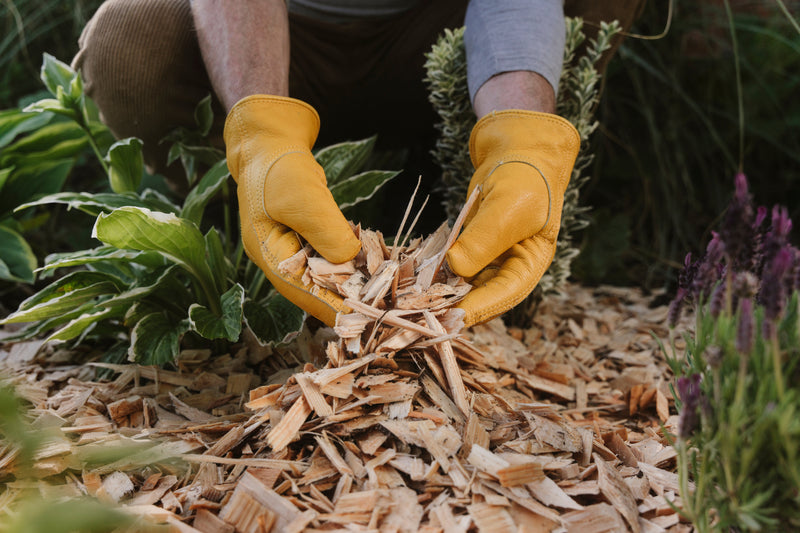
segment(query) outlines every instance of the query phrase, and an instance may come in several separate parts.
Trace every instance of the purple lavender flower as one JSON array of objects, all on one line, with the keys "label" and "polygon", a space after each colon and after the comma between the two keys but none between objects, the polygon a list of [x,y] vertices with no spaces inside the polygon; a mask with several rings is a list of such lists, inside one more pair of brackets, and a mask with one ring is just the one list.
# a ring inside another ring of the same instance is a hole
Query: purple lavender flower
[{"label": "purple lavender flower", "polygon": [[763,270],[774,258],[779,251],[788,245],[789,241],[789,236],[792,226],[792,222],[789,218],[786,208],[777,205],[773,207],[770,228],[764,236],[761,251],[760,271],[763,276]]},{"label": "purple lavender flower", "polygon": [[668,311],[667,321],[670,328],[674,328],[677,324],[680,318],[682,311],[684,302],[687,294],[687,290],[683,288],[679,288],[675,297],[670,303]]},{"label": "purple lavender flower", "polygon": [[754,327],[754,323],[752,305],[752,300],[749,298],[745,298],[740,301],[739,310],[739,316],[737,328],[736,345],[737,350],[742,354],[746,354],[750,352],[752,348]]},{"label": "purple lavender flower", "polygon": [[720,230],[720,238],[724,243],[727,254],[734,270],[746,269],[750,264],[753,252],[755,217],[746,177],[743,173],[738,173],[735,178],[735,190],[734,195],[725,215]]},{"label": "purple lavender flower", "polygon": [[791,273],[795,255],[793,247],[785,246],[778,251],[770,262],[765,265],[760,291],[758,297],[759,302],[764,308],[763,332],[765,337],[771,337],[775,322],[781,315],[785,307],[787,298],[787,279]]},{"label": "purple lavender flower", "polygon": [[700,387],[702,376],[698,373],[685,377],[680,377],[677,381],[677,385],[678,393],[682,403],[681,411],[679,415],[678,427],[679,437],[684,439],[689,437],[698,428],[700,421],[700,415],[701,411],[707,414],[710,412],[710,406]]},{"label": "purple lavender flower", "polygon": [[725,307],[726,298],[728,290],[728,287],[725,279],[723,279],[712,292],[709,304],[709,311],[712,317],[717,318],[721,313]]}]

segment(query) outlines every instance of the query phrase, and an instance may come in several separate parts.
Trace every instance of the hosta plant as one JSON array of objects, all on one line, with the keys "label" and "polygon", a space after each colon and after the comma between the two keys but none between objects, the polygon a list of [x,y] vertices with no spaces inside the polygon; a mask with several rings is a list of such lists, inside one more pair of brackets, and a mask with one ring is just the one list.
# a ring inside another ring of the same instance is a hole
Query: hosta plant
[{"label": "hosta plant", "polygon": [[[263,344],[283,342],[300,330],[306,315],[271,288],[262,272],[245,257],[228,218],[219,229],[206,218],[206,205],[228,186],[229,173],[224,158],[211,164],[209,156],[214,150],[197,147],[197,137],[182,143],[180,133],[171,139],[178,142],[170,155],[186,163],[192,187],[180,204],[153,190],[141,187],[143,169],[141,140],[134,138],[118,140],[103,154],[90,129],[85,129],[89,144],[95,147],[109,180],[110,191],[98,193],[72,192],[55,193],[22,205],[20,210],[42,205],[63,204],[96,217],[91,234],[101,244],[97,248],[49,255],[39,270],[40,278],[68,272],[23,302],[18,309],[0,323],[28,323],[11,338],[41,336],[54,341],[80,341],[89,335],[106,340],[121,339],[109,353],[147,364],[162,364],[174,361],[183,343],[205,345],[237,341],[245,327]],[[333,196],[343,210],[367,199],[398,172],[374,170],[359,172],[372,150],[375,138],[325,147],[315,154],[326,173]],[[46,84],[56,97],[32,104],[26,110],[58,113],[80,123],[89,99],[82,93],[80,75],[52,57],[47,57],[42,72]],[[211,122],[209,100],[202,101],[196,113],[198,131],[207,133]],[[197,180],[191,175],[211,165]]]},{"label": "hosta plant", "polygon": [[754,208],[744,175],[737,175],[734,197],[704,254],[698,261],[688,256],[670,312],[670,323],[675,326],[685,305],[694,305],[695,331],[685,335],[686,345],[684,357],[675,356],[671,363],[677,378],[677,393],[680,399],[679,433],[675,444],[678,450],[683,513],[692,520],[699,531],[794,531],[800,529],[800,316],[798,298],[800,286],[800,252],[789,240],[792,224],[784,207]]}]

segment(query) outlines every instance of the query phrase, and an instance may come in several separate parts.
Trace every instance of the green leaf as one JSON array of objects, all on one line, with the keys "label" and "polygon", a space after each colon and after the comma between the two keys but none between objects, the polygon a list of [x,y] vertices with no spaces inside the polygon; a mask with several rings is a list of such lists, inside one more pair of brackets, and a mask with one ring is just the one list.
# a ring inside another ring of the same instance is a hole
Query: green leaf
[{"label": "green leaf", "polygon": [[53,271],[57,269],[108,261],[122,261],[129,262],[141,257],[145,253],[138,251],[124,250],[111,246],[101,246],[96,248],[71,252],[50,254],[45,259],[44,266],[38,269],[37,272],[46,272]]},{"label": "green leaf", "polygon": [[221,295],[220,301],[222,312],[222,316],[217,315],[205,307],[194,303],[189,309],[189,316],[191,329],[207,339],[211,340],[224,338],[232,342],[236,342],[241,332],[243,314],[244,288],[238,283]]},{"label": "green leaf", "polygon": [[[129,307],[154,292],[165,288],[178,267],[177,265],[172,265],[168,267],[163,267],[153,271],[145,271],[144,275],[139,279],[128,289],[109,299],[98,304],[98,307],[117,307],[122,306]],[[165,289],[164,292],[169,300],[170,291]]]},{"label": "green leaf", "polygon": [[129,360],[146,365],[162,365],[176,361],[180,348],[180,339],[189,329],[189,321],[185,319],[176,322],[173,317],[161,312],[146,315],[136,323],[131,333],[131,345],[128,352]]},{"label": "green leaf", "polygon": [[0,111],[0,149],[13,142],[16,137],[22,134],[43,128],[47,124],[53,119],[53,115],[45,113],[39,114],[26,113],[16,109],[8,109],[10,110]]},{"label": "green leaf", "polygon": [[179,265],[194,277],[202,287],[207,298],[211,301],[218,298],[213,276],[206,260],[205,240],[196,225],[173,214],[152,211],[136,207],[122,207],[108,214],[99,215],[91,235],[105,243],[122,248],[157,252]]},{"label": "green leaf", "polygon": [[122,306],[116,306],[105,308],[94,308],[72,320],[65,326],[52,334],[47,339],[47,341],[66,341],[77,337],[99,322],[106,319],[124,316],[126,308]]},{"label": "green leaf", "polygon": [[6,226],[0,225],[0,279],[17,282],[33,283],[35,278],[34,273],[36,266],[36,259],[35,255],[25,239],[17,232]]},{"label": "green leaf", "polygon": [[40,73],[40,77],[47,88],[54,96],[58,94],[58,88],[61,87],[63,91],[69,93],[74,78],[78,76],[77,72],[67,64],[57,59],[46,52],[43,56],[43,62]]},{"label": "green leaf", "polygon": [[124,207],[135,207],[150,210],[156,205],[163,205],[163,201],[156,201],[142,198],[132,193],[119,194],[115,193],[95,193],[64,192],[49,195],[34,201],[19,205],[16,211],[39,205],[46,205],[56,203],[65,205],[70,209],[75,208],[93,216],[114,211]]},{"label": "green leaf", "polygon": [[195,109],[194,114],[195,121],[199,129],[198,133],[204,137],[208,135],[213,125],[213,112],[211,104],[212,102],[211,94],[209,94],[199,102]]},{"label": "green leaf", "polygon": [[350,177],[338,183],[330,188],[333,195],[334,199],[341,209],[353,206],[372,197],[383,185],[400,173],[400,171],[393,171],[371,170]]},{"label": "green leaf", "polygon": [[88,140],[86,134],[77,124],[67,121],[60,121],[42,127],[17,140],[5,148],[0,155],[0,166],[4,167],[14,165],[28,164],[32,165],[46,161],[75,157],[88,147]]},{"label": "green leaf", "polygon": [[25,501],[18,505],[13,515],[7,519],[4,529],[7,533],[64,533],[71,532],[98,533],[112,531],[123,530],[135,524],[136,518],[111,505],[90,497],[86,497],[56,500],[35,498]]},{"label": "green leaf", "polygon": [[21,208],[26,203],[42,195],[48,195],[60,190],[67,178],[73,166],[73,159],[44,162],[34,166],[30,166],[15,169],[7,179],[0,198],[0,215],[6,214]]},{"label": "green leaf", "polygon": [[85,303],[98,297],[113,295],[119,293],[119,280],[101,272],[83,271],[77,271],[57,280],[24,301],[20,305],[19,309],[4,319],[0,323],[24,322],[49,318],[74,310]]},{"label": "green leaf", "polygon": [[287,343],[293,339],[301,330],[306,317],[305,312],[277,292],[273,292],[265,301],[258,303],[248,299],[244,304],[244,320],[246,325],[262,346]]},{"label": "green leaf", "polygon": [[2,192],[3,186],[4,188],[6,182],[13,171],[15,167],[7,167],[9,168],[0,169],[0,193]]},{"label": "green leaf", "polygon": [[216,228],[211,228],[205,236],[207,261],[214,278],[218,291],[222,292],[223,288],[228,286],[228,277],[235,278],[235,273],[232,265],[225,256],[219,233]]},{"label": "green leaf", "polygon": [[176,205],[166,196],[159,191],[151,188],[146,188],[140,193],[139,198],[145,205],[145,207],[154,211],[159,211],[167,213],[173,213],[177,214],[180,212],[180,208]]},{"label": "green leaf", "polygon": [[318,151],[314,156],[325,172],[329,187],[350,176],[362,168],[371,153],[377,137],[373,136],[364,140],[344,142],[328,146]]},{"label": "green leaf", "polygon": [[22,110],[25,112],[50,112],[68,117],[73,120],[78,120],[78,113],[72,109],[64,105],[58,99],[42,99],[27,106]]},{"label": "green leaf", "polygon": [[21,329],[8,336],[4,336],[3,342],[13,342],[41,337],[45,333],[87,312],[95,307],[95,302],[88,302],[72,311],[50,318],[36,321],[28,323]]},{"label": "green leaf", "polygon": [[112,190],[117,193],[134,192],[138,189],[143,174],[142,140],[132,137],[115,142],[109,149],[106,159],[109,165],[109,179]]},{"label": "green leaf", "polygon": [[187,194],[181,214],[181,216],[199,225],[201,221],[205,208],[209,201],[213,198],[226,182],[230,175],[225,158],[217,163],[202,177],[194,188]]}]

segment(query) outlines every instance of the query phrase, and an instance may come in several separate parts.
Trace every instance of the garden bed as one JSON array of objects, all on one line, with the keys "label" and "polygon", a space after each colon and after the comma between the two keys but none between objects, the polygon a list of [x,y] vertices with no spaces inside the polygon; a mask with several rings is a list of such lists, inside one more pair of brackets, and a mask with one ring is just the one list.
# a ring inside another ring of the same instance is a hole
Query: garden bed
[{"label": "garden bed", "polygon": [[[659,341],[667,340],[667,309],[661,296],[643,296],[637,289],[568,285],[563,296],[546,298],[529,330],[507,329],[499,319],[471,329],[465,336],[347,360],[323,369],[344,345],[329,328],[306,331],[286,347],[270,350],[246,339],[224,355],[211,357],[210,351],[182,351],[177,372],[144,366],[96,364],[102,354],[89,348],[71,352],[37,341],[13,344],[0,351],[2,373],[12,377],[18,393],[33,405],[34,428],[47,432],[47,442],[35,454],[30,478],[8,482],[4,508],[25,497],[59,498],[91,494],[155,523],[169,523],[177,531],[552,531],[691,531],[672,507],[679,504],[675,453],[663,431],[675,432],[677,421],[669,386],[671,378]],[[441,357],[444,343],[453,347],[469,405],[465,414],[448,386]],[[14,474],[19,459],[15,448],[5,448],[0,459],[2,476]]]}]

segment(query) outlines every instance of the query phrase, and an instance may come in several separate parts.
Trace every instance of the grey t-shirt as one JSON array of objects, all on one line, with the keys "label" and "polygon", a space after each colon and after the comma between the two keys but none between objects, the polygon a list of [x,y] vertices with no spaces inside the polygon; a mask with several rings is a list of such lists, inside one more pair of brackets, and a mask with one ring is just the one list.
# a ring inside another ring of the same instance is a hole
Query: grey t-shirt
[{"label": "grey t-shirt", "polygon": [[[532,71],[541,74],[557,92],[562,65],[565,35],[563,0],[470,0],[465,19],[465,40],[470,98],[474,99],[475,93],[489,78],[499,73],[520,70]],[[420,0],[287,0],[291,12],[331,22],[342,22],[371,17],[381,17],[395,15],[412,7]]]}]

